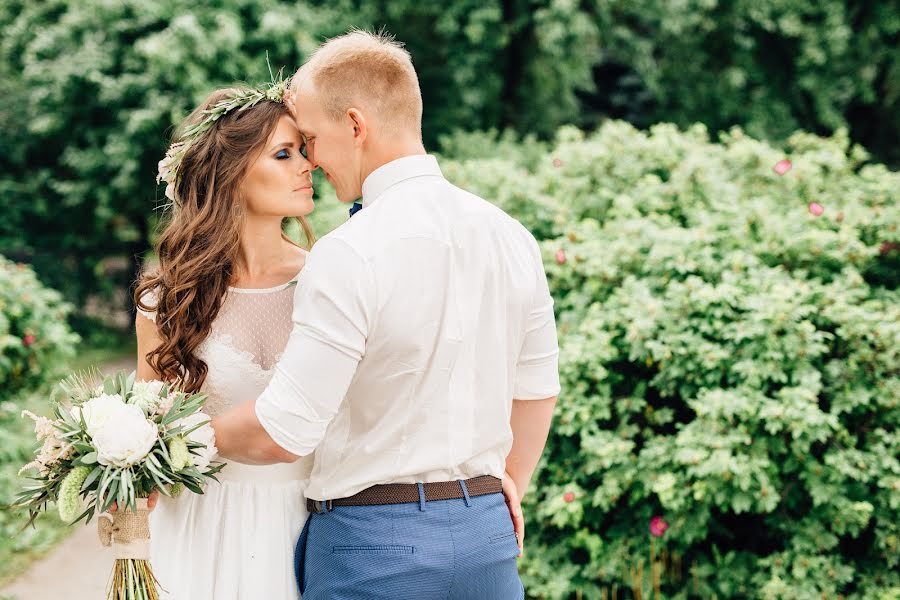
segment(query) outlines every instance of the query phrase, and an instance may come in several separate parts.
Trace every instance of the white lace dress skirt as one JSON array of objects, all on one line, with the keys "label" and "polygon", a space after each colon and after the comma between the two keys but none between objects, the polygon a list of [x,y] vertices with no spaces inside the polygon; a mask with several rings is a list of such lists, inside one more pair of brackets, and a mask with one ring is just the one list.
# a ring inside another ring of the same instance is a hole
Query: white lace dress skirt
[{"label": "white lace dress skirt", "polygon": [[250,466],[231,463],[219,475],[220,482],[210,482],[202,496],[185,491],[176,499],[162,498],[151,516],[151,563],[163,591],[162,598],[174,600],[243,600],[247,599],[296,600],[300,598],[294,576],[293,552],[306,518],[303,473],[298,472],[299,464]]},{"label": "white lace dress skirt", "polygon": [[[167,600],[297,600],[299,595],[294,575],[293,550],[307,517],[304,492],[312,468],[312,459],[309,455],[292,464],[253,466],[230,463],[217,475],[219,482],[209,481],[202,496],[186,490],[176,499],[162,497],[151,515],[151,565]],[[209,372],[201,390],[209,395],[204,410],[211,416],[259,396],[269,382],[292,329],[293,284],[260,290],[230,289],[208,336],[197,352],[207,365]],[[154,319],[154,313],[142,313],[147,318]],[[154,306],[152,297],[146,304]]]}]

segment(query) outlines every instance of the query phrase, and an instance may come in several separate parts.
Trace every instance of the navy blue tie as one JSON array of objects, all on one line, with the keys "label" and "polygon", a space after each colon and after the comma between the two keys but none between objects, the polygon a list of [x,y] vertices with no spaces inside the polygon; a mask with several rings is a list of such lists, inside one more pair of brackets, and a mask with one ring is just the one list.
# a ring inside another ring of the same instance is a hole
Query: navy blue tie
[{"label": "navy blue tie", "polygon": [[349,210],[349,215],[351,218],[359,211],[363,208],[362,204],[358,202],[354,202],[352,206]]}]

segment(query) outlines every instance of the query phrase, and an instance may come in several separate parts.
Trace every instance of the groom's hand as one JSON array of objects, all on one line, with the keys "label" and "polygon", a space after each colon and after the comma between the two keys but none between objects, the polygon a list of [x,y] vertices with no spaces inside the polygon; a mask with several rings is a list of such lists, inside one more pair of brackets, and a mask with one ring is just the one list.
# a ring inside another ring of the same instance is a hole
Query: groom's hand
[{"label": "groom's hand", "polygon": [[502,488],[514,527],[521,557],[524,551],[525,524],[519,496],[516,484],[510,475],[505,472],[502,482]]}]

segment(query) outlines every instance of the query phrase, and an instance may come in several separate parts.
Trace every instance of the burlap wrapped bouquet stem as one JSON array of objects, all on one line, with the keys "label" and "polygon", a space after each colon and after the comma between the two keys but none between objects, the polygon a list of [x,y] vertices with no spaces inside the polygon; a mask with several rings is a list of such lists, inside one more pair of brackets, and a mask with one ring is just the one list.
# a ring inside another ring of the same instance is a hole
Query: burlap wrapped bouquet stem
[{"label": "burlap wrapped bouquet stem", "polygon": [[147,499],[139,497],[136,501],[135,512],[128,509],[120,509],[113,513],[102,514],[98,520],[98,533],[102,544],[107,547],[113,546],[116,559],[150,560],[150,537],[149,518],[150,512]]}]

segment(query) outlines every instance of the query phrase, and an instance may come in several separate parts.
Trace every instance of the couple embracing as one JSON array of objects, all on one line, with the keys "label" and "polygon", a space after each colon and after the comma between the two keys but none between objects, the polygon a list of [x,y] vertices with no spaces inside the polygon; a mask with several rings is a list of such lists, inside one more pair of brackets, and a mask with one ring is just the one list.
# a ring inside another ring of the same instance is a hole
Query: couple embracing
[{"label": "couple embracing", "polygon": [[[450,184],[422,144],[422,96],[409,54],[388,36],[355,31],[325,43],[286,85],[259,90],[227,89],[214,92],[183,124],[161,168],[173,203],[157,246],[159,269],[142,277],[137,289],[138,378],[174,380],[190,391],[206,391],[219,455],[229,463],[203,494],[160,499],[151,515],[152,563],[167,596],[176,600],[511,599],[525,597],[516,567],[524,532],[520,503],[544,446],[559,389],[557,341],[553,307],[537,242],[527,230],[495,206]],[[353,203],[350,220],[315,243],[305,218],[313,209],[312,171],[320,168],[342,202]],[[300,247],[281,232],[286,218],[298,219],[309,247]]]}]

